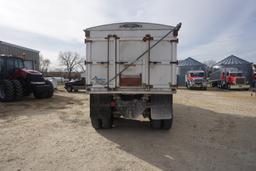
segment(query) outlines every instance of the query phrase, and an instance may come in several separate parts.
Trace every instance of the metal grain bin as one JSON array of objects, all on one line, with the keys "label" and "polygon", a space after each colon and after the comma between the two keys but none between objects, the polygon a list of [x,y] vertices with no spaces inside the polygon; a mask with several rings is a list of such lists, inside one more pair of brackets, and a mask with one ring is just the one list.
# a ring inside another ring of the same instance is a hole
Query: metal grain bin
[{"label": "metal grain bin", "polygon": [[207,66],[204,64],[190,57],[189,57],[184,60],[179,61],[178,68],[178,86],[183,86],[187,85],[185,83],[185,75],[186,75],[188,71],[195,70],[200,70],[207,71]]},{"label": "metal grain bin", "polygon": [[217,63],[212,67],[214,68],[219,67],[232,68],[236,68],[241,71],[242,71],[246,79],[249,83],[250,85],[252,82],[252,73],[253,75],[252,63],[251,63],[236,56],[232,55],[231,55]]}]

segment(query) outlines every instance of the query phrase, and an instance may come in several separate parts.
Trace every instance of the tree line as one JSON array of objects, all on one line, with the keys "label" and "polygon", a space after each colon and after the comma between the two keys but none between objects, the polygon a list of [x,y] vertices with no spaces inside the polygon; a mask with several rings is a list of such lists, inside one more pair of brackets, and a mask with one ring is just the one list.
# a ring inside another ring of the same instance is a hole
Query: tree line
[{"label": "tree line", "polygon": [[[58,56],[58,61],[60,65],[60,66],[64,67],[64,71],[67,72],[67,76],[70,81],[71,79],[72,74],[70,73],[79,71],[81,72],[85,72],[85,69],[84,60],[77,52],[67,51],[65,52],[60,52]],[[41,55],[40,56],[40,71],[45,74],[48,72],[49,67],[51,63],[51,62],[49,59],[45,58]]]}]

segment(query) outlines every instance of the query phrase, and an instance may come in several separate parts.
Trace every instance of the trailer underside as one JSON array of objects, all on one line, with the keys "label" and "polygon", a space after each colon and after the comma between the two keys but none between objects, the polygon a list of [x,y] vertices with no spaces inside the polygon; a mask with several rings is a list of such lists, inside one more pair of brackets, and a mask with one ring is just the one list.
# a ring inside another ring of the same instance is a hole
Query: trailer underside
[{"label": "trailer underside", "polygon": [[157,129],[170,129],[172,125],[173,115],[173,94],[137,94],[90,94],[90,114],[91,120],[93,127],[97,129],[102,128],[111,128],[113,123],[113,119],[116,117],[131,118],[136,118],[141,115],[146,118],[149,118],[151,127]]}]

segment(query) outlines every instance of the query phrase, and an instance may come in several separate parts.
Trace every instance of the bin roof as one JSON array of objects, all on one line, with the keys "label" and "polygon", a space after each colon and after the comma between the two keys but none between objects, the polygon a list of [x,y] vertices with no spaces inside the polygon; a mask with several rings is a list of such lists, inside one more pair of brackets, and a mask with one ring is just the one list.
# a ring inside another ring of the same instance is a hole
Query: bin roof
[{"label": "bin roof", "polygon": [[190,57],[187,58],[183,60],[180,60],[178,66],[197,66],[201,65],[205,66],[206,65]]},{"label": "bin roof", "polygon": [[214,66],[223,65],[240,65],[247,64],[251,64],[251,63],[234,55],[231,55],[226,58],[215,64]]}]

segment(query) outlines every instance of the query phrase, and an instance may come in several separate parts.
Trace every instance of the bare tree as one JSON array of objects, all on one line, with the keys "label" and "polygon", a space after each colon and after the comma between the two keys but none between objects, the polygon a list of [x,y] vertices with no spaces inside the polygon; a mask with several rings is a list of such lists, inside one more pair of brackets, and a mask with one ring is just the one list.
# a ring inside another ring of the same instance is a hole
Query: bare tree
[{"label": "bare tree", "polygon": [[65,69],[68,73],[68,79],[71,80],[71,73],[76,70],[83,61],[80,57],[78,53],[69,51],[65,52],[60,52],[59,55],[59,60],[61,65],[65,67]]},{"label": "bare tree", "polygon": [[44,58],[41,54],[39,57],[40,67],[40,71],[43,73],[47,73],[48,71],[49,66],[51,62],[49,61],[51,60]]},{"label": "bare tree", "polygon": [[81,72],[85,72],[86,71],[86,67],[84,62],[85,61],[81,59],[79,64],[78,64]]},{"label": "bare tree", "polygon": [[208,67],[212,67],[215,63],[216,65],[216,61],[214,60],[209,59],[211,60],[204,61],[204,64],[208,66]]}]

